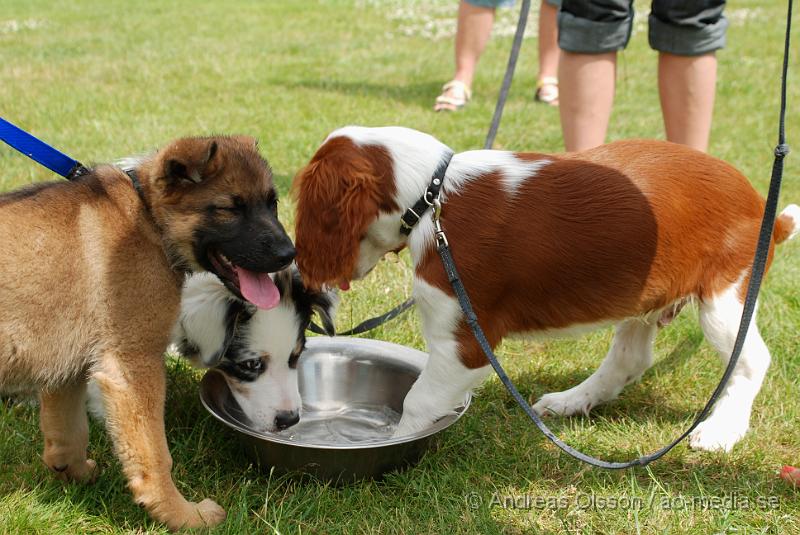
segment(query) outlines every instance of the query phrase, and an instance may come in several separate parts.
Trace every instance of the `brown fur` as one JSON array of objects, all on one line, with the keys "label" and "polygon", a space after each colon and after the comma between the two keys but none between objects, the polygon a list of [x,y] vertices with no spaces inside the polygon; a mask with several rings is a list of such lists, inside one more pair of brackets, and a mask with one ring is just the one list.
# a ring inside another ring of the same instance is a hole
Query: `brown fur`
[{"label": "brown fur", "polygon": [[[348,138],[340,137],[331,140],[320,148],[309,163],[295,178],[293,192],[296,197],[305,200],[298,205],[296,218],[305,223],[296,227],[296,242],[311,245],[304,251],[298,248],[298,266],[307,285],[312,288],[319,288],[323,282],[336,282],[349,280],[349,275],[354,269],[358,251],[358,244],[370,222],[382,212],[390,212],[398,209],[393,199],[396,190],[389,153],[382,147],[359,148]],[[320,232],[336,239],[317,239]]]},{"label": "brown fur", "polygon": [[[509,198],[497,172],[470,181],[459,194],[449,196],[440,216],[457,266],[489,342],[495,345],[508,333],[550,330],[627,318],[658,310],[689,296],[708,297],[737,281],[752,263],[764,202],[742,174],[725,162],[676,144],[640,140],[614,143],[583,152],[558,155],[518,154],[524,160],[553,159],[520,187],[515,196]],[[358,189],[377,182],[377,177],[349,173],[351,161],[368,159],[337,137],[320,148],[317,154],[336,152],[337,164],[313,176],[315,193],[311,195],[309,167],[298,177],[297,260],[304,273],[310,273],[316,284],[350,279],[358,253],[358,241],[379,214],[375,203],[358,197]],[[452,296],[453,292],[432,244],[416,267],[417,276]],[[460,359],[471,369],[488,364],[466,325],[459,327]],[[368,209],[366,214],[349,216],[346,223],[322,226],[316,214],[332,206],[337,214]],[[776,232],[768,255],[771,261],[774,244],[785,240],[794,226],[790,218],[778,218]],[[333,260],[320,251],[338,251]],[[339,190],[347,183],[348,195]]]},{"label": "brown fur", "polygon": [[[93,478],[95,463],[87,458],[88,430],[85,408],[86,382],[90,376],[96,379],[104,396],[108,428],[135,500],[171,529],[219,524],[226,513],[210,499],[197,504],[186,501],[171,481],[171,462],[164,431],[165,372],[163,354],[178,313],[184,269],[201,270],[192,252],[193,234],[209,202],[228,202],[232,194],[259,201],[272,185],[270,172],[259,156],[252,138],[217,137],[177,140],[138,168],[146,202],[141,201],[127,176],[116,168],[104,165],[78,181],[54,183],[0,196],[0,379],[0,391],[41,391],[41,426],[45,442],[43,460],[60,478],[84,480]],[[191,176],[202,177],[200,183],[175,179],[170,169],[182,164]]]}]

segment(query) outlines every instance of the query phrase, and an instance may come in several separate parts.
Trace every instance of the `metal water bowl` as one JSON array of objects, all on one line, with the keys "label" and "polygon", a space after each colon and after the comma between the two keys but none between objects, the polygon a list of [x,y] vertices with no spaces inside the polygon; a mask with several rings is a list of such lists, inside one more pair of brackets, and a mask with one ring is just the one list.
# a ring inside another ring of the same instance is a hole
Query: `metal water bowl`
[{"label": "metal water bowl", "polygon": [[393,438],[393,433],[402,413],[403,400],[427,362],[427,354],[405,346],[375,340],[340,337],[317,337],[308,339],[307,348],[298,362],[299,389],[303,403],[300,422],[291,428],[278,432],[260,432],[253,430],[235,400],[221,372],[210,370],[201,381],[200,395],[202,403],[213,416],[236,432],[250,455],[260,466],[281,471],[299,471],[312,474],[323,480],[344,482],[381,477],[386,472],[416,463],[429,446],[434,436],[457,421],[470,405],[470,394],[466,395],[462,406],[424,430],[411,435]]}]

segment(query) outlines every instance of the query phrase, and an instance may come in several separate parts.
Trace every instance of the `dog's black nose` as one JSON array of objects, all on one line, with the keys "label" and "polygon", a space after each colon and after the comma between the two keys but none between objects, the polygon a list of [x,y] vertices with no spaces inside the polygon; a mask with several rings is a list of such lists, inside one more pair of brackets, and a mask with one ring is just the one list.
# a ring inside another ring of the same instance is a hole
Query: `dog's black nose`
[{"label": "dog's black nose", "polygon": [[296,255],[296,251],[294,247],[290,245],[276,252],[275,258],[278,263],[285,266],[292,262]]},{"label": "dog's black nose", "polygon": [[276,427],[280,430],[286,429],[298,423],[300,419],[298,411],[279,411],[276,415],[275,419],[275,423]]}]

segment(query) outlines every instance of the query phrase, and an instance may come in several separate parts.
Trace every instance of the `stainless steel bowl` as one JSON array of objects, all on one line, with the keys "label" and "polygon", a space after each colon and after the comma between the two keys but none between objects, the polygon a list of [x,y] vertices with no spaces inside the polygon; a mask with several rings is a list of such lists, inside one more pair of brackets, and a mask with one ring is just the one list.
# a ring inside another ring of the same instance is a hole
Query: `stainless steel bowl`
[{"label": "stainless steel bowl", "polygon": [[251,457],[262,467],[305,472],[329,481],[345,482],[378,477],[391,470],[416,463],[429,445],[434,435],[456,422],[469,406],[470,394],[465,397],[464,404],[423,431],[405,437],[391,438],[400,417],[404,398],[427,362],[427,354],[405,346],[375,340],[341,337],[308,339],[307,348],[299,360],[298,368],[299,386],[303,404],[300,423],[284,431],[274,433],[254,431],[233,397],[221,372],[210,370],[201,381],[200,395],[202,403],[212,415],[237,433]]}]

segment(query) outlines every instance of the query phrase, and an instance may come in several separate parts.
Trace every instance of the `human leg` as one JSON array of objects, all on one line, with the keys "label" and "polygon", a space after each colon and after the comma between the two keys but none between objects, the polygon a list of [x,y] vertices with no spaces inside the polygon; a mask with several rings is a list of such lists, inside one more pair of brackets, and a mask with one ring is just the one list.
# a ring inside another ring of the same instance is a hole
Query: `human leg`
[{"label": "human leg", "polygon": [[591,0],[564,0],[558,16],[558,42],[561,49],[559,64],[560,114],[566,150],[571,151],[587,149],[604,143],[614,98],[616,67],[616,52],[626,46],[632,27],[633,13],[631,0],[614,0],[600,4]]},{"label": "human leg", "polygon": [[707,151],[714,104],[717,67],[716,54],[713,52],[699,56],[682,56],[661,52],[659,56],[658,74],[660,99],[667,140],[687,145],[703,152]]},{"label": "human leg", "polygon": [[471,87],[478,62],[490,37],[495,15],[495,8],[487,5],[477,5],[466,0],[460,0],[455,41],[455,72],[451,81],[444,85],[442,94],[437,98],[434,110],[439,111],[453,111],[464,105],[471,97]]},{"label": "human leg", "polygon": [[538,35],[539,71],[537,78],[537,90],[536,94],[537,100],[553,105],[557,105],[559,93],[558,86],[558,65],[559,57],[557,19],[559,7],[558,0],[551,4],[549,0],[542,0],[539,17]]},{"label": "human leg", "polygon": [[577,54],[562,50],[559,65],[560,94],[559,103],[561,124],[566,151],[584,150],[603,144],[609,123],[614,98],[617,52],[610,52],[599,54]]},{"label": "human leg", "polygon": [[714,103],[717,67],[716,51],[724,46],[727,21],[723,16],[724,0],[705,0],[677,5],[673,2],[655,0],[649,20],[649,39],[651,47],[659,52],[659,92],[667,139],[703,151],[707,151]]}]

